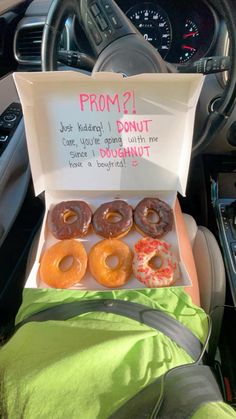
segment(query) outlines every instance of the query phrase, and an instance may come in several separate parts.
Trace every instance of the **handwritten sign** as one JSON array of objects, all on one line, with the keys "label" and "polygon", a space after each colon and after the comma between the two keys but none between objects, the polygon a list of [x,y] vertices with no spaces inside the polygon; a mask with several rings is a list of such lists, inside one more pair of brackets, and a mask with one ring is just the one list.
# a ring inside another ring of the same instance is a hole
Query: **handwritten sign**
[{"label": "handwritten sign", "polygon": [[[202,82],[201,77],[190,75],[155,75],[123,80],[110,77],[108,81],[104,78],[100,80],[84,76],[58,72],[54,74],[26,74],[21,77],[16,73],[15,78],[21,80],[18,87],[21,95],[27,94],[25,116],[29,151],[36,193],[46,189],[57,190],[177,190],[183,193],[186,185],[191,145],[195,109]],[[28,84],[24,91],[24,83]]]},{"label": "handwritten sign", "polygon": [[[69,168],[81,168],[85,167],[105,169],[107,171],[117,168],[131,167],[136,168],[142,158],[146,159],[151,157],[151,154],[158,152],[158,148],[152,146],[158,144],[158,136],[156,135],[156,117],[152,118],[143,118],[138,115],[134,116],[126,115],[116,120],[116,114],[121,112],[121,105],[119,100],[113,100],[112,104],[117,107],[116,112],[113,108],[114,115],[112,119],[110,115],[111,109],[111,99],[106,101],[106,110],[101,106],[96,94],[80,94],[80,120],[68,120],[65,117],[57,123],[57,131],[55,134],[58,139],[61,146],[64,150],[62,155],[67,158]],[[102,120],[97,120],[97,123],[85,122],[87,118],[92,119],[88,112],[84,117],[85,107],[85,96],[88,103],[89,112],[103,112]],[[96,110],[92,109],[96,105]],[[114,97],[120,97],[116,94]],[[133,92],[132,98],[135,97]]]},{"label": "handwritten sign", "polygon": [[[91,112],[103,112],[105,111],[110,112],[114,111],[115,112],[127,114],[130,113],[136,114],[135,100],[135,96],[134,91],[126,91],[120,94],[116,93],[112,94],[114,95],[109,94],[79,93],[80,105],[80,110],[83,111],[87,109]],[[131,109],[129,112],[129,105]]]},{"label": "handwritten sign", "polygon": [[[77,122],[73,125],[63,120],[59,124],[59,132],[63,134],[62,141],[63,146],[69,147],[68,154],[69,168],[83,167],[83,161],[86,160],[87,167],[94,167],[91,158],[97,157],[95,164],[97,168],[104,168],[108,171],[116,167],[125,167],[127,163],[125,158],[142,157],[146,158],[150,156],[150,147],[149,142],[153,143],[159,141],[157,136],[148,137],[151,127],[152,119],[140,119],[139,117],[130,119],[116,119],[113,127],[110,121],[110,112],[127,115],[130,107],[130,113],[136,114],[135,95],[135,91],[126,91],[120,94],[116,93],[112,94],[79,93],[79,108],[82,119],[85,112],[98,113],[106,113],[105,122],[101,121],[96,124],[88,122]],[[135,164],[131,163],[131,167],[137,167],[139,161],[135,160]],[[99,159],[109,159],[109,161],[99,161]]]}]

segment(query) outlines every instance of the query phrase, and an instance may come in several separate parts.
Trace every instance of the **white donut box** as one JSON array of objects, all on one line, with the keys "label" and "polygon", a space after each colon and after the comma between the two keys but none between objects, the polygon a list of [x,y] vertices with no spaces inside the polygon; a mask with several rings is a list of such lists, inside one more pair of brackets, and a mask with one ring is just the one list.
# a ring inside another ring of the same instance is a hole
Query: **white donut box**
[{"label": "white donut box", "polygon": [[[204,77],[200,75],[186,74],[146,74],[125,78],[118,74],[110,73],[95,73],[92,77],[76,72],[51,72],[15,73],[14,78],[23,109],[29,157],[36,196],[44,192],[46,209],[39,242],[36,259],[25,286],[31,288],[47,288],[48,286],[40,280],[39,273],[40,258],[43,252],[57,241],[48,230],[46,222],[48,210],[61,201],[74,200],[85,200],[93,211],[101,204],[117,198],[125,200],[134,207],[142,198],[154,196],[164,200],[174,209],[177,193],[185,194],[190,160],[195,112]],[[173,230],[161,238],[172,245],[172,250],[178,261],[180,270],[180,277],[173,286],[182,286],[191,285],[191,279],[182,259],[181,252],[181,242],[174,222]],[[72,287],[77,290],[88,290],[107,289],[96,282],[88,271],[80,283]],[[136,242],[142,237],[134,227],[122,240],[133,249]],[[82,240],[88,254],[91,247],[103,238],[91,232]],[[130,289],[145,288],[133,275],[123,288]]]}]

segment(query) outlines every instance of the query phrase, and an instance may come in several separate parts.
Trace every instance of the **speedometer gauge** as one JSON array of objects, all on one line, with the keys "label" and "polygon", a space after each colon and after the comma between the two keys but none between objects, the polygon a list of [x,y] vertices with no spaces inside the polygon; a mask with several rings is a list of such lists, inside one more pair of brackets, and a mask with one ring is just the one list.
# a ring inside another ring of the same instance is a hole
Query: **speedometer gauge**
[{"label": "speedometer gauge", "polygon": [[171,35],[172,37],[171,26],[167,14],[158,6],[156,6],[151,3],[143,3],[130,8],[126,14],[143,36],[148,41],[155,47],[163,58],[165,58],[170,48],[171,44]]},{"label": "speedometer gauge", "polygon": [[184,32],[182,36],[182,42],[181,46],[182,52],[180,55],[179,60],[180,63],[183,63],[187,61],[195,55],[199,48],[200,38],[199,30],[196,24],[193,20],[189,19],[186,19],[184,27]]}]

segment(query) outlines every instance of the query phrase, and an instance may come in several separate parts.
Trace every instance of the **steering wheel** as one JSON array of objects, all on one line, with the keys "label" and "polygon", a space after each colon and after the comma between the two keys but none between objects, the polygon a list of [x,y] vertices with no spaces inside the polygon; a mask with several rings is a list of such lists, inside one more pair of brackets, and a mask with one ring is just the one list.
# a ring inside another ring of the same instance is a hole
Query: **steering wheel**
[{"label": "steering wheel", "polygon": [[[107,71],[118,72],[128,76],[140,73],[154,73],[173,72],[173,68],[170,69],[155,48],[145,40],[113,0],[89,0],[53,0],[48,13],[44,29],[42,43],[42,71],[49,71],[57,70],[57,54],[60,36],[66,20],[72,14],[76,15],[90,43],[96,58],[96,62],[93,71]],[[236,100],[236,14],[233,0],[210,0],[214,6],[225,19],[230,41],[231,66],[227,83],[223,92],[219,106],[209,114],[201,131],[196,137],[192,151],[193,156],[200,153],[211,143],[217,130],[223,127],[235,106]]]}]

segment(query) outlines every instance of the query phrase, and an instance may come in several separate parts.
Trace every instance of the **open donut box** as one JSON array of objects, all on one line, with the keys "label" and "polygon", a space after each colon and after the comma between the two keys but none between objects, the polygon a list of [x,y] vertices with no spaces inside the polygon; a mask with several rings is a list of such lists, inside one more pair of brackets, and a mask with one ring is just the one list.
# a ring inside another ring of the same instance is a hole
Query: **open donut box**
[{"label": "open donut box", "polygon": [[[48,211],[57,203],[69,200],[82,200],[88,203],[93,212],[102,204],[117,198],[125,200],[134,208],[141,199],[154,196],[166,202],[174,209],[178,190],[184,196],[187,180],[191,151],[195,111],[203,81],[203,75],[183,74],[146,74],[125,78],[118,74],[110,73],[99,73],[89,76],[76,72],[18,73],[13,74],[23,109],[28,150],[36,196],[44,191],[46,209],[35,262],[26,283],[26,288],[48,288],[39,277],[40,258],[45,250],[57,242],[48,229],[47,224]],[[180,276],[173,286],[184,286],[191,285],[191,280],[181,257],[181,245],[174,220],[173,229],[160,239],[171,244],[173,253],[179,262]],[[72,287],[77,290],[108,290],[95,281],[88,269],[82,281]],[[103,238],[91,231],[81,240],[88,254],[92,246]],[[121,238],[133,250],[135,242],[144,237],[133,227],[127,235]],[[123,288],[130,289],[145,288],[133,275]]]}]

